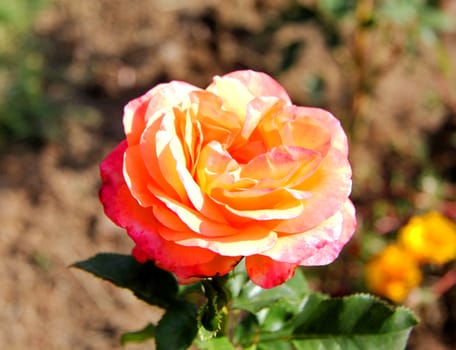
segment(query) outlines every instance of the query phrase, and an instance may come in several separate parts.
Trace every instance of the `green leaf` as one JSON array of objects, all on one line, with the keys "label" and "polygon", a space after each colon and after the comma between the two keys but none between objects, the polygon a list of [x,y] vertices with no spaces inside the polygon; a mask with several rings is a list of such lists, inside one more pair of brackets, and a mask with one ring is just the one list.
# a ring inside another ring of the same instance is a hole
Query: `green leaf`
[{"label": "green leaf", "polygon": [[299,303],[291,303],[284,300],[280,300],[274,304],[269,308],[263,309],[262,312],[258,314],[261,323],[261,327],[263,331],[275,332],[285,328],[290,320],[291,320],[300,309]]},{"label": "green leaf", "polygon": [[227,337],[217,337],[219,338],[214,338],[202,340],[198,340],[196,343],[198,349],[203,350],[235,350],[235,348],[228,339]]},{"label": "green leaf", "polygon": [[375,297],[365,294],[360,294],[342,298],[330,298],[320,294],[312,293],[304,300],[301,311],[284,326],[281,331],[260,333],[259,349],[266,350],[279,349],[281,345],[286,350],[286,344],[293,344],[292,349],[303,350],[323,349],[328,350],[361,350],[365,349],[384,350],[401,350],[405,348],[407,339],[412,327],[416,325],[417,321],[413,314],[404,308],[395,308]]},{"label": "green leaf", "polygon": [[147,326],[142,329],[137,331],[127,332],[122,335],[120,341],[121,345],[124,345],[131,342],[143,342],[152,338],[154,338],[155,334],[155,325],[149,323]]},{"label": "green leaf", "polygon": [[175,301],[177,295],[178,289],[177,281],[172,274],[157,267],[151,262],[147,262],[143,264],[138,263],[132,256],[112,253],[101,253],[84,261],[78,262],[72,266],[91,273],[100,278],[110,281],[117,286],[129,289],[140,299],[150,304],[166,308]]},{"label": "green leaf", "polygon": [[289,303],[294,304],[299,303],[305,295],[309,293],[307,282],[301,269],[297,269],[294,277],[283,284],[277,287],[269,289],[264,289],[256,285],[250,281],[246,282],[238,298],[233,301],[232,308],[235,309],[243,309],[255,313],[266,307],[271,307],[271,305],[281,300],[285,300]]},{"label": "green leaf", "polygon": [[197,310],[196,305],[182,300],[179,300],[169,307],[159,322],[156,328],[156,350],[185,350],[191,345],[198,331],[197,320]]}]

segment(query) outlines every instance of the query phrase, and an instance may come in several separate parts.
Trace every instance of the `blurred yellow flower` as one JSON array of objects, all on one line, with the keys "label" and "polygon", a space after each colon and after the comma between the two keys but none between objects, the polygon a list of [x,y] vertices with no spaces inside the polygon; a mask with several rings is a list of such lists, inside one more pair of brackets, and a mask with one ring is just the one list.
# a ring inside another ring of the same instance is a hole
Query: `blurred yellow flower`
[{"label": "blurred yellow flower", "polygon": [[411,254],[412,254],[419,263],[425,263],[442,264],[456,258],[456,225],[451,221],[441,214],[433,211],[421,216],[414,216],[399,232],[399,243]]},{"label": "blurred yellow flower", "polygon": [[420,269],[414,258],[410,255],[398,245],[389,245],[369,262],[366,267],[366,282],[370,291],[378,295],[388,298],[393,301],[398,303],[403,301],[407,296],[411,290],[419,284],[422,278],[422,274]]}]

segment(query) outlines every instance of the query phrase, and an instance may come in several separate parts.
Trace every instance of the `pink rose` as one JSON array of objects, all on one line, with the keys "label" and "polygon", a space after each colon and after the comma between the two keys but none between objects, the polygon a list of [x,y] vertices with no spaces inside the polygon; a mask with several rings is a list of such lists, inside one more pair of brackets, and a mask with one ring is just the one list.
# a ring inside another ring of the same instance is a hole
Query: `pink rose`
[{"label": "pink rose", "polygon": [[136,244],[133,254],[138,261],[153,260],[157,266],[174,273],[182,284],[200,278],[227,274],[244,256],[248,275],[254,283],[265,288],[275,287],[291,278],[297,266],[322,265],[332,262],[353,234],[356,224],[354,207],[348,197],[351,191],[351,168],[347,158],[348,153],[347,138],[337,119],[324,110],[293,105],[283,87],[266,74],[252,71],[237,71],[218,77],[204,90],[184,82],[175,81],[157,86],[125,106],[123,121],[126,137],[100,165],[103,182],[100,195],[106,214],[118,225],[125,228]]}]

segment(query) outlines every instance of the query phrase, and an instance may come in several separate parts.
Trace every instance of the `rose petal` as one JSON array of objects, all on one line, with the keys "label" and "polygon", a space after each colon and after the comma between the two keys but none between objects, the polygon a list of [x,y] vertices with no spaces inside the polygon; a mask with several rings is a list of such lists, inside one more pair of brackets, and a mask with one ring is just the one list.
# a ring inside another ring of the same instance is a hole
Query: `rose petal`
[{"label": "rose petal", "polygon": [[[237,80],[241,85],[246,87],[251,94],[255,97],[266,96],[270,96],[277,97],[282,100],[286,102],[287,104],[291,104],[291,101],[285,89],[275,80],[268,75],[264,73],[251,70],[240,70],[238,71],[232,72],[222,76],[221,79],[227,79],[225,78],[233,79]],[[213,88],[214,82],[207,88],[210,92]]]},{"label": "rose petal", "polygon": [[222,276],[228,273],[238,264],[242,257],[228,257],[216,255],[212,260],[206,263],[201,264],[188,267],[184,267],[177,269],[175,273],[178,275],[178,281],[183,284],[196,282],[195,277],[202,278],[209,276]]},{"label": "rose petal", "polygon": [[289,144],[306,149],[312,150],[319,153],[323,156],[327,154],[328,150],[331,145],[331,133],[326,124],[320,123],[308,114],[306,108],[292,106],[287,108],[286,111],[276,118],[274,127],[278,129],[281,136],[281,142],[286,145]]},{"label": "rose petal", "polygon": [[222,77],[215,76],[213,82],[207,89],[207,91],[211,92],[220,97],[223,101],[223,109],[234,113],[239,119],[243,123],[246,117],[247,105],[255,96],[250,93],[246,86],[241,83],[237,80],[226,77]]},{"label": "rose petal", "polygon": [[189,247],[196,246],[208,249],[221,255],[226,256],[236,256],[240,255],[245,256],[257,254],[269,249],[277,242],[277,234],[266,227],[260,226],[249,226],[243,229],[239,229],[237,233],[232,235],[204,237],[200,236],[189,237],[188,233],[182,233],[181,239],[174,239],[177,244]]},{"label": "rose petal", "polygon": [[114,149],[100,164],[100,174],[103,184],[99,192],[100,200],[104,207],[105,214],[115,223],[120,226],[122,226],[122,219],[121,221],[122,213],[118,211],[120,208],[115,204],[117,203],[115,199],[119,190],[125,182],[122,172],[124,154],[127,147],[127,141],[125,140],[117,145]]},{"label": "rose petal", "polygon": [[147,169],[150,179],[152,179],[154,183],[171,197],[175,199],[186,198],[185,194],[179,193],[176,191],[175,187],[170,184],[159,169],[160,169],[159,156],[158,158],[159,150],[157,147],[156,136],[161,126],[161,119],[157,119],[149,122],[141,137],[140,150],[143,166]]},{"label": "rose petal", "polygon": [[339,238],[335,241],[329,242],[320,249],[317,254],[308,257],[308,258],[301,260],[302,261],[298,264],[302,266],[307,266],[326,265],[332,263],[338,256],[343,248],[354,234],[356,227],[356,223],[355,210],[353,204],[348,199],[341,211],[343,217],[343,221],[342,232]]},{"label": "rose petal", "polygon": [[280,146],[274,148],[270,151],[262,154],[254,158],[247,164],[243,166],[240,176],[242,178],[248,178],[257,179],[258,183],[254,188],[275,188],[284,186],[291,187],[301,182],[313,173],[320,163],[322,158],[319,153],[309,149],[292,146]]},{"label": "rose petal", "polygon": [[161,129],[156,132],[156,143],[158,158],[158,163],[162,174],[179,195],[183,206],[191,206],[211,221],[226,223],[226,220],[220,212],[220,208],[203,192],[201,188],[196,182],[186,165],[188,162],[185,156],[181,142],[176,136],[176,131],[173,119],[166,116],[163,119]]},{"label": "rose petal", "polygon": [[296,198],[296,193],[289,191],[285,188],[271,189],[257,189],[241,191],[229,191],[216,188],[211,193],[211,197],[216,201],[225,207],[227,211],[239,217],[263,221],[266,220],[284,220],[296,218],[303,212],[304,206],[301,200]]},{"label": "rose petal", "polygon": [[[291,219],[300,215],[303,209],[302,199],[310,197],[310,192],[280,187],[284,184],[274,180],[274,176],[285,177],[282,182],[290,181],[293,185],[297,180],[309,175],[315,167],[314,163],[319,161],[319,155],[312,151],[292,148],[282,149],[278,148],[265,155],[260,155],[242,168],[231,157],[228,152],[224,151],[218,143],[210,143],[203,149],[197,171],[198,181],[204,189],[220,206],[224,206],[231,214],[240,217],[257,220]],[[300,166],[296,164],[297,160],[308,164],[306,166]],[[295,168],[294,174],[289,168]]]},{"label": "rose petal", "polygon": [[[216,222],[209,218],[204,216],[196,210],[184,205],[180,202],[168,197],[168,196],[157,188],[150,187],[151,192],[155,193],[155,197],[161,201],[166,206],[168,210],[172,211],[192,232],[205,236],[211,237],[212,236],[220,236],[233,235],[237,233],[237,230],[233,228],[227,223]],[[161,210],[158,205],[155,210]]]},{"label": "rose petal", "polygon": [[130,190],[133,197],[144,207],[151,206],[154,200],[153,196],[148,189],[148,183],[152,181],[144,165],[141,155],[139,145],[128,147],[125,151],[123,167],[123,172],[126,183]]},{"label": "rose petal", "polygon": [[257,285],[263,288],[273,288],[285,282],[294,275],[297,264],[290,264],[273,260],[265,256],[259,255],[254,255],[245,257],[246,270],[251,280]]},{"label": "rose petal", "polygon": [[[126,229],[131,238],[133,239],[143,254],[153,260],[160,266],[168,270],[173,271],[180,266],[195,265],[205,263],[211,260],[215,257],[215,253],[199,247],[184,247],[163,239],[157,232],[157,227],[159,224],[155,219],[150,209],[141,207],[136,200],[132,197],[128,188],[122,177],[117,174],[121,174],[123,153],[125,152],[126,142],[122,142],[108,156],[101,164],[100,168],[103,181],[103,185],[100,192],[100,198],[106,213],[116,224]],[[137,256],[141,258],[141,253]]]},{"label": "rose petal", "polygon": [[160,129],[155,134],[155,144],[159,169],[155,169],[155,172],[159,171],[165,180],[174,190],[178,194],[183,205],[188,205],[189,201],[187,193],[176,169],[179,165],[181,169],[188,171],[185,167],[187,160],[180,140],[176,137],[176,133],[174,115],[170,114],[166,114],[161,121]]},{"label": "rose petal", "polygon": [[[331,136],[331,146],[339,150],[344,157],[347,157],[348,153],[348,144],[347,137],[340,123],[340,121],[327,111],[319,108],[293,106],[291,108],[296,115],[301,119],[304,117],[311,119],[311,123],[315,123],[315,127],[319,124],[320,128],[326,130]],[[310,128],[308,133],[305,134],[309,136],[302,135],[303,128],[300,128],[296,133],[295,139],[300,146],[305,147],[303,142],[309,142],[309,147],[313,148],[319,144],[324,144],[323,134],[321,137],[322,142],[318,142],[311,130],[316,130]]]},{"label": "rose petal", "polygon": [[339,211],[319,225],[311,229],[306,230],[300,233],[290,234],[283,234],[279,235],[277,242],[270,250],[261,253],[275,260],[290,263],[299,264],[306,259],[313,257],[325,258],[324,256],[320,256],[320,252],[327,245],[338,241],[342,233],[342,228],[343,218],[341,213]]},{"label": "rose petal", "polygon": [[219,142],[213,141],[205,146],[201,151],[196,171],[197,182],[201,187],[203,192],[210,194],[214,186],[222,186],[222,183],[228,187],[238,180],[241,169],[239,165],[223,147]]},{"label": "rose petal", "polygon": [[124,108],[124,114],[123,119],[124,129],[127,139],[129,145],[134,145],[139,143],[143,130],[144,130],[149,118],[162,108],[181,104],[184,101],[189,101],[189,95],[191,91],[201,90],[200,89],[188,83],[177,81],[173,81],[169,83],[159,84],[140,97],[129,102]]},{"label": "rose petal", "polygon": [[351,168],[347,158],[343,156],[338,149],[333,148],[328,151],[327,156],[323,159],[318,168],[310,177],[306,179],[300,184],[294,187],[294,189],[312,193],[312,195],[309,199],[303,201],[305,209],[299,216],[293,219],[281,222],[276,228],[277,232],[292,233],[302,232],[320,224],[336,212],[339,211],[351,192]]},{"label": "rose petal", "polygon": [[354,207],[348,199],[341,210],[319,225],[312,229],[297,234],[289,235],[280,235],[275,246],[261,254],[263,254],[275,260],[290,263],[309,266],[318,265],[325,265],[331,263],[339,254],[341,250],[354,233],[356,226],[356,221]]},{"label": "rose petal", "polygon": [[245,121],[242,128],[241,134],[242,138],[247,140],[252,134],[262,119],[267,119],[268,114],[275,112],[279,109],[284,106],[284,101],[280,100],[276,97],[262,97],[257,97],[249,102],[247,106],[247,113]]},{"label": "rose petal", "polygon": [[[239,116],[222,108],[223,104],[222,98],[208,91],[201,90],[193,92],[190,96],[192,102],[191,109],[193,112],[193,119],[199,121],[204,125],[212,125],[217,126],[228,131],[239,130],[241,125],[240,123]],[[220,142],[220,139],[213,139]]]},{"label": "rose petal", "polygon": [[193,122],[200,124],[201,131],[202,145],[204,145],[211,141],[216,140],[226,148],[230,146],[237,137],[241,129],[241,121],[238,115],[229,110],[225,109],[222,104],[223,102],[221,98],[207,91],[198,91],[191,94],[192,105],[191,106],[191,114]]}]

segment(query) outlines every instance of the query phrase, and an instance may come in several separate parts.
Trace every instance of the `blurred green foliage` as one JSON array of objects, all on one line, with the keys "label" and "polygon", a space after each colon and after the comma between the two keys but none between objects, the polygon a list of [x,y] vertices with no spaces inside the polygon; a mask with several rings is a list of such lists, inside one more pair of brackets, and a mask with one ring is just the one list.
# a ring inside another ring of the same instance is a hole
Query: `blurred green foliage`
[{"label": "blurred green foliage", "polygon": [[2,1],[0,8],[0,149],[9,143],[20,142],[25,142],[33,144],[39,144],[57,135],[59,119],[57,111],[46,94],[46,87],[47,69],[43,44],[32,32],[34,19],[38,12],[47,4],[47,0],[16,0],[14,1]]},{"label": "blurred green foliage", "polygon": [[439,5],[439,1],[431,0],[384,0],[379,2],[378,13],[376,16],[376,22],[379,23],[385,19],[403,28],[407,32],[409,39],[409,43],[413,45],[414,41],[421,40],[429,44],[435,44],[439,41],[438,32],[445,31],[452,29],[453,25],[451,17],[442,10]]},{"label": "blurred green foliage", "polygon": [[[264,29],[262,35],[270,38],[271,34],[279,30],[285,25],[311,23],[317,26],[324,38],[329,52],[335,53],[341,46],[349,50],[350,55],[345,56],[345,62],[339,62],[344,70],[349,66],[353,70],[352,74],[347,74],[355,79],[351,93],[353,101],[357,100],[361,94],[373,94],[376,80],[403,54],[416,54],[420,45],[427,45],[435,50],[440,69],[444,74],[451,62],[441,42],[441,34],[455,29],[452,17],[443,10],[439,0],[350,0],[346,1],[332,0],[316,0],[308,2],[291,1],[273,18],[269,22]],[[300,40],[295,40],[281,50],[281,61],[276,74],[288,70],[298,63],[299,56],[306,44],[304,39]],[[384,38],[383,47],[390,50],[390,59],[380,66],[374,60],[368,59],[370,54],[367,49],[370,34],[375,32]],[[324,84],[316,84],[310,80],[308,86],[310,102],[320,106],[324,100]],[[357,107],[352,105],[352,110],[347,112],[355,117],[358,112]],[[259,42],[268,42],[264,40]]]}]

